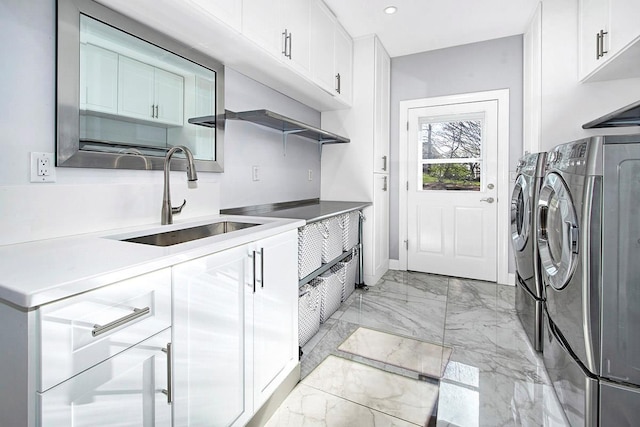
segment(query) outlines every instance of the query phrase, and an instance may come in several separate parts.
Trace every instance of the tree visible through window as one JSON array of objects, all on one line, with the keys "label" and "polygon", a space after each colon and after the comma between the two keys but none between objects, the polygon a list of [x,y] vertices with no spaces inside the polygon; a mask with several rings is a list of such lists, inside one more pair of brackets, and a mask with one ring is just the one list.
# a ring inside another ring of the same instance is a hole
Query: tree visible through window
[{"label": "tree visible through window", "polygon": [[457,190],[480,191],[481,167],[482,128],[483,121],[479,119],[453,121],[429,121],[425,119],[421,119],[419,135],[422,148],[422,190]]}]

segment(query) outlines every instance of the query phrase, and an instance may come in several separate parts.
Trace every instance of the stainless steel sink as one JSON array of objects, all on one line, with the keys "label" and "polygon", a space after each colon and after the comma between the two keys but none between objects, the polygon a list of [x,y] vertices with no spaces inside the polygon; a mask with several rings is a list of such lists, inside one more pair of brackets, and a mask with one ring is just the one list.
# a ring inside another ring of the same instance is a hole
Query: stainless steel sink
[{"label": "stainless steel sink", "polygon": [[199,226],[141,236],[125,239],[122,241],[158,246],[169,246],[199,239],[227,233],[259,225],[255,223],[247,223],[227,221],[223,221]]}]

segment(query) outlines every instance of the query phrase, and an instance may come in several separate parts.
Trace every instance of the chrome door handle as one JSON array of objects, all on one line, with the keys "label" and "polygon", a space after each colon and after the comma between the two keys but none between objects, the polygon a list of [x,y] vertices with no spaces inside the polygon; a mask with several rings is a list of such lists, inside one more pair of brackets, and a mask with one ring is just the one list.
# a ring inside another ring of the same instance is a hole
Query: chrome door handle
[{"label": "chrome door handle", "polygon": [[483,198],[479,200],[482,202],[492,203],[496,200],[492,197],[487,197],[489,198]]},{"label": "chrome door handle", "polygon": [[173,399],[172,392],[172,344],[168,342],[166,348],[161,348],[162,352],[166,353],[167,357],[167,389],[163,389],[161,392],[167,396],[167,401],[170,405]]},{"label": "chrome door handle", "polygon": [[95,337],[125,324],[145,315],[150,312],[150,307],[146,307],[141,309],[137,308],[133,308],[133,313],[126,315],[109,323],[105,325],[101,325],[95,324],[92,332],[92,336]]}]

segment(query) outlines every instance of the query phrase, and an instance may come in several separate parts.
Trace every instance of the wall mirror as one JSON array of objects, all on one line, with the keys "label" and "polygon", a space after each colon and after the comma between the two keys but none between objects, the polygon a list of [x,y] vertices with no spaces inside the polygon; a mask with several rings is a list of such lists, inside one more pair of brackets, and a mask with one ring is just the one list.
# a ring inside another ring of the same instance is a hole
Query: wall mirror
[{"label": "wall mirror", "polygon": [[[223,172],[224,97],[224,68],[220,63],[154,30],[89,0],[58,0],[57,45],[57,142],[56,165],[64,167],[111,168],[124,169],[163,169],[165,151],[176,145],[185,145],[193,152],[198,171]],[[177,158],[172,164],[172,169],[185,169],[185,162]]]}]

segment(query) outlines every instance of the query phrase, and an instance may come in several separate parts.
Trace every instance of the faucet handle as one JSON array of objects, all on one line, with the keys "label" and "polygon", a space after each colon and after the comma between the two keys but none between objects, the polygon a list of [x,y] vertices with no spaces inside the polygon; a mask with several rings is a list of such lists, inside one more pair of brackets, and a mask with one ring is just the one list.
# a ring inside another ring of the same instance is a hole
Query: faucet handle
[{"label": "faucet handle", "polygon": [[178,207],[171,207],[171,210],[172,214],[179,214],[182,210],[183,208],[186,204],[186,199],[183,199],[183,203]]}]

